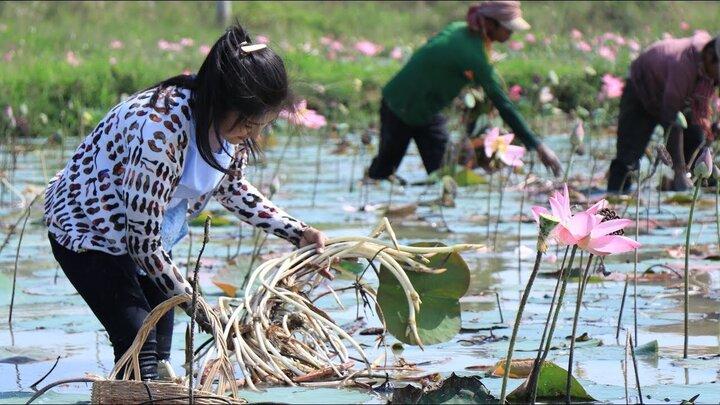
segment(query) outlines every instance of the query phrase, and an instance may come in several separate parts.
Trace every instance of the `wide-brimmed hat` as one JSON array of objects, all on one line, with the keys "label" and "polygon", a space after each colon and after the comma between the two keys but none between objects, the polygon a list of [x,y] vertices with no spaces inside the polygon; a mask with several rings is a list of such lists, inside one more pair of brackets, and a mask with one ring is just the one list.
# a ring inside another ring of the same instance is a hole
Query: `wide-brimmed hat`
[{"label": "wide-brimmed hat", "polygon": [[467,14],[467,22],[471,29],[478,29],[479,25],[478,18],[483,17],[492,18],[506,28],[512,31],[521,31],[528,30],[531,26],[522,16],[522,14],[519,1],[484,1],[470,7]]}]

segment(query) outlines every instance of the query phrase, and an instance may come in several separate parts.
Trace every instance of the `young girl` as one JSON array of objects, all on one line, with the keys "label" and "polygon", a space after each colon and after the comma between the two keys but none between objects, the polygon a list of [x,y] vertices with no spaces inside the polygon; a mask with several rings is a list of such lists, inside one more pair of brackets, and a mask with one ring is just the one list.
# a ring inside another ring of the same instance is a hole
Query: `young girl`
[{"label": "young girl", "polygon": [[[53,253],[66,275],[108,332],[116,362],[130,346],[143,321],[152,308],[171,296],[192,292],[192,288],[172,259],[170,249],[187,233],[187,218],[200,212],[212,196],[242,220],[299,246],[316,244],[319,250],[324,247],[325,235],[295,219],[269,201],[242,176],[246,161],[258,151],[256,142],[264,127],[289,105],[288,80],[283,62],[271,49],[261,44],[252,44],[249,35],[237,24],[226,31],[213,46],[196,76],[176,76],[134,95],[113,108],[81,144],[64,169],[52,179],[46,191],[45,218]],[[160,322],[143,347],[140,358],[142,379],[156,379],[158,361],[169,358],[174,314],[171,310]]]}]

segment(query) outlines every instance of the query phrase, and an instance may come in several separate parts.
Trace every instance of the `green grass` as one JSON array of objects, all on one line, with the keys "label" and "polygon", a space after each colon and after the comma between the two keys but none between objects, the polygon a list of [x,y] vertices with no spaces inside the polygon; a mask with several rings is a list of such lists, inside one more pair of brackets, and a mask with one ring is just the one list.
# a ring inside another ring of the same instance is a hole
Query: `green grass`
[{"label": "green grass", "polygon": [[[202,44],[211,45],[223,30],[215,22],[215,2],[0,2],[0,52],[13,58],[0,64],[0,105],[27,106],[31,132],[45,135],[51,132],[82,133],[124,94],[129,94],[185,70],[196,71],[204,57],[197,49]],[[314,51],[321,48],[319,38],[326,35],[340,39],[349,48],[358,39],[370,40],[385,46],[384,56],[395,46],[415,48],[449,22],[463,18],[469,2],[233,2],[232,12],[252,34],[269,36],[272,47],[284,57],[297,93],[308,98],[311,104],[332,118],[349,120],[360,125],[375,118],[380,88],[401,66],[401,62],[385,57],[357,57],[353,60],[330,60]],[[677,36],[685,34],[679,27],[680,21],[687,21],[692,28],[715,29],[718,5],[709,2],[529,2],[523,5],[526,19],[531,22],[538,44],[528,46],[521,52],[508,52],[506,45],[497,45],[494,49],[509,56],[497,66],[508,84],[519,83],[529,88],[535,78],[546,78],[548,70],[554,70],[569,87],[567,93],[582,92],[586,66],[592,66],[598,73],[611,72],[623,76],[630,60],[629,52],[621,52],[615,64],[574,49],[569,37],[571,28],[577,28],[589,35],[610,31],[636,38],[644,45],[668,32]],[[176,53],[159,50],[157,44],[160,39],[176,42],[182,38],[191,38],[195,44]],[[66,52],[74,52],[81,62],[76,68],[66,62]],[[338,102],[348,107],[351,117],[344,119],[335,107]],[[111,40],[121,40],[123,49],[109,49]],[[550,46],[541,45],[544,38],[552,40]],[[532,114],[535,110],[531,105],[523,110]],[[597,89],[598,77],[591,79]],[[581,96],[589,100],[595,93]],[[313,51],[303,50],[304,43]]]}]

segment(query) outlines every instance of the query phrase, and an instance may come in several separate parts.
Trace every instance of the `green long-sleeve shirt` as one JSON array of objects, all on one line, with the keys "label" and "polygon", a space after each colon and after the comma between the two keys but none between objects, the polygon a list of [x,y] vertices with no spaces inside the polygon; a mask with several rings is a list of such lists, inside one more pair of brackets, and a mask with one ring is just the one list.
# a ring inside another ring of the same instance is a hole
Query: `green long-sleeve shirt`
[{"label": "green long-sleeve shirt", "polygon": [[438,113],[452,102],[466,85],[480,85],[499,112],[502,118],[527,148],[533,149],[539,144],[535,135],[510,101],[502,87],[498,76],[489,59],[483,43],[479,36],[470,32],[465,22],[453,22],[414,53],[408,62],[391,80],[383,89],[383,99],[387,106],[402,120],[409,125],[423,125],[428,123],[432,116]]}]

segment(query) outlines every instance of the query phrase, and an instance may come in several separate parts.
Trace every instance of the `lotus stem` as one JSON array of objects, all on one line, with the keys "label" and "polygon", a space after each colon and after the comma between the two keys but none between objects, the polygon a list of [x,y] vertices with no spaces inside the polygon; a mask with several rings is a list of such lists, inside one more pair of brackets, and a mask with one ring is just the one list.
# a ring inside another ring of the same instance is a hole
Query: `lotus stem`
[{"label": "lotus stem", "polygon": [[[500,398],[500,404],[504,404],[506,398],[507,382],[509,375],[514,347],[517,334],[524,309],[530,294],[531,289],[538,272],[543,253],[542,251],[538,250],[536,256],[533,270],[530,275],[521,299],[516,316],[513,329],[509,343],[508,352],[506,357],[503,377]],[[541,236],[538,237],[540,243]]]},{"label": "lotus stem", "polygon": [[716,230],[717,234],[718,246],[720,246],[720,179],[716,178],[715,201],[716,224]]},{"label": "lotus stem", "polygon": [[693,220],[695,206],[698,198],[701,185],[701,179],[697,179],[695,185],[693,197],[690,209],[686,232],[685,241],[684,280],[684,330],[683,353],[683,358],[688,359],[689,328],[689,261],[691,228]]},{"label": "lotus stem", "polygon": [[589,279],[590,273],[590,266],[595,255],[590,254],[584,272],[580,275],[578,283],[578,288],[575,312],[573,320],[573,327],[572,327],[568,365],[566,384],[566,403],[570,404],[571,398],[570,391],[572,379],[572,370],[576,335],[578,322],[582,300],[584,293],[585,287],[587,283],[586,279]]},{"label": "lotus stem", "polygon": [[[530,374],[528,378],[528,386],[532,404],[535,400],[537,379],[542,365],[543,357],[543,346],[544,348],[546,338],[551,339],[548,334],[551,322],[551,319],[554,312],[553,309],[556,304],[556,299],[561,285],[565,279],[566,269],[565,265],[568,255],[570,246],[567,245],[561,265],[561,271],[556,284],[545,324],[538,349],[538,351]],[[557,304],[559,307],[560,303]]]},{"label": "lotus stem", "polygon": [[194,329],[196,317],[198,292],[199,283],[198,276],[201,258],[205,248],[209,240],[209,230],[211,219],[212,218],[208,215],[205,220],[203,241],[200,249],[193,274],[193,281],[192,279],[193,288],[191,304],[191,317],[189,341],[190,354],[191,360],[188,365],[188,395],[190,404],[194,403],[193,376],[193,367],[192,354],[194,351]]},{"label": "lotus stem", "polygon": [[640,383],[639,376],[639,372],[634,348],[637,344],[637,342],[633,342],[632,336],[628,335],[630,342],[629,343],[630,352],[633,364],[634,371],[636,383],[636,385],[638,392],[639,403],[642,405],[643,404],[643,400]]},{"label": "lotus stem", "polygon": [[12,319],[16,286],[19,256],[23,238],[27,222],[31,213],[31,209],[33,205],[40,195],[41,194],[37,194],[30,203],[25,210],[24,214],[24,218],[20,233],[14,261],[13,278],[11,296],[11,300],[9,308],[8,323],[11,329],[12,326]]},{"label": "lotus stem", "polygon": [[[634,252],[633,277],[633,324],[634,328],[635,342],[637,342],[638,333],[637,314],[637,267],[639,259],[639,252],[636,248]],[[639,214],[641,185],[639,183],[638,185],[636,197],[635,212],[635,240],[638,241],[639,239]],[[640,177],[638,174],[638,178]],[[638,173],[639,175],[639,168]]]}]

